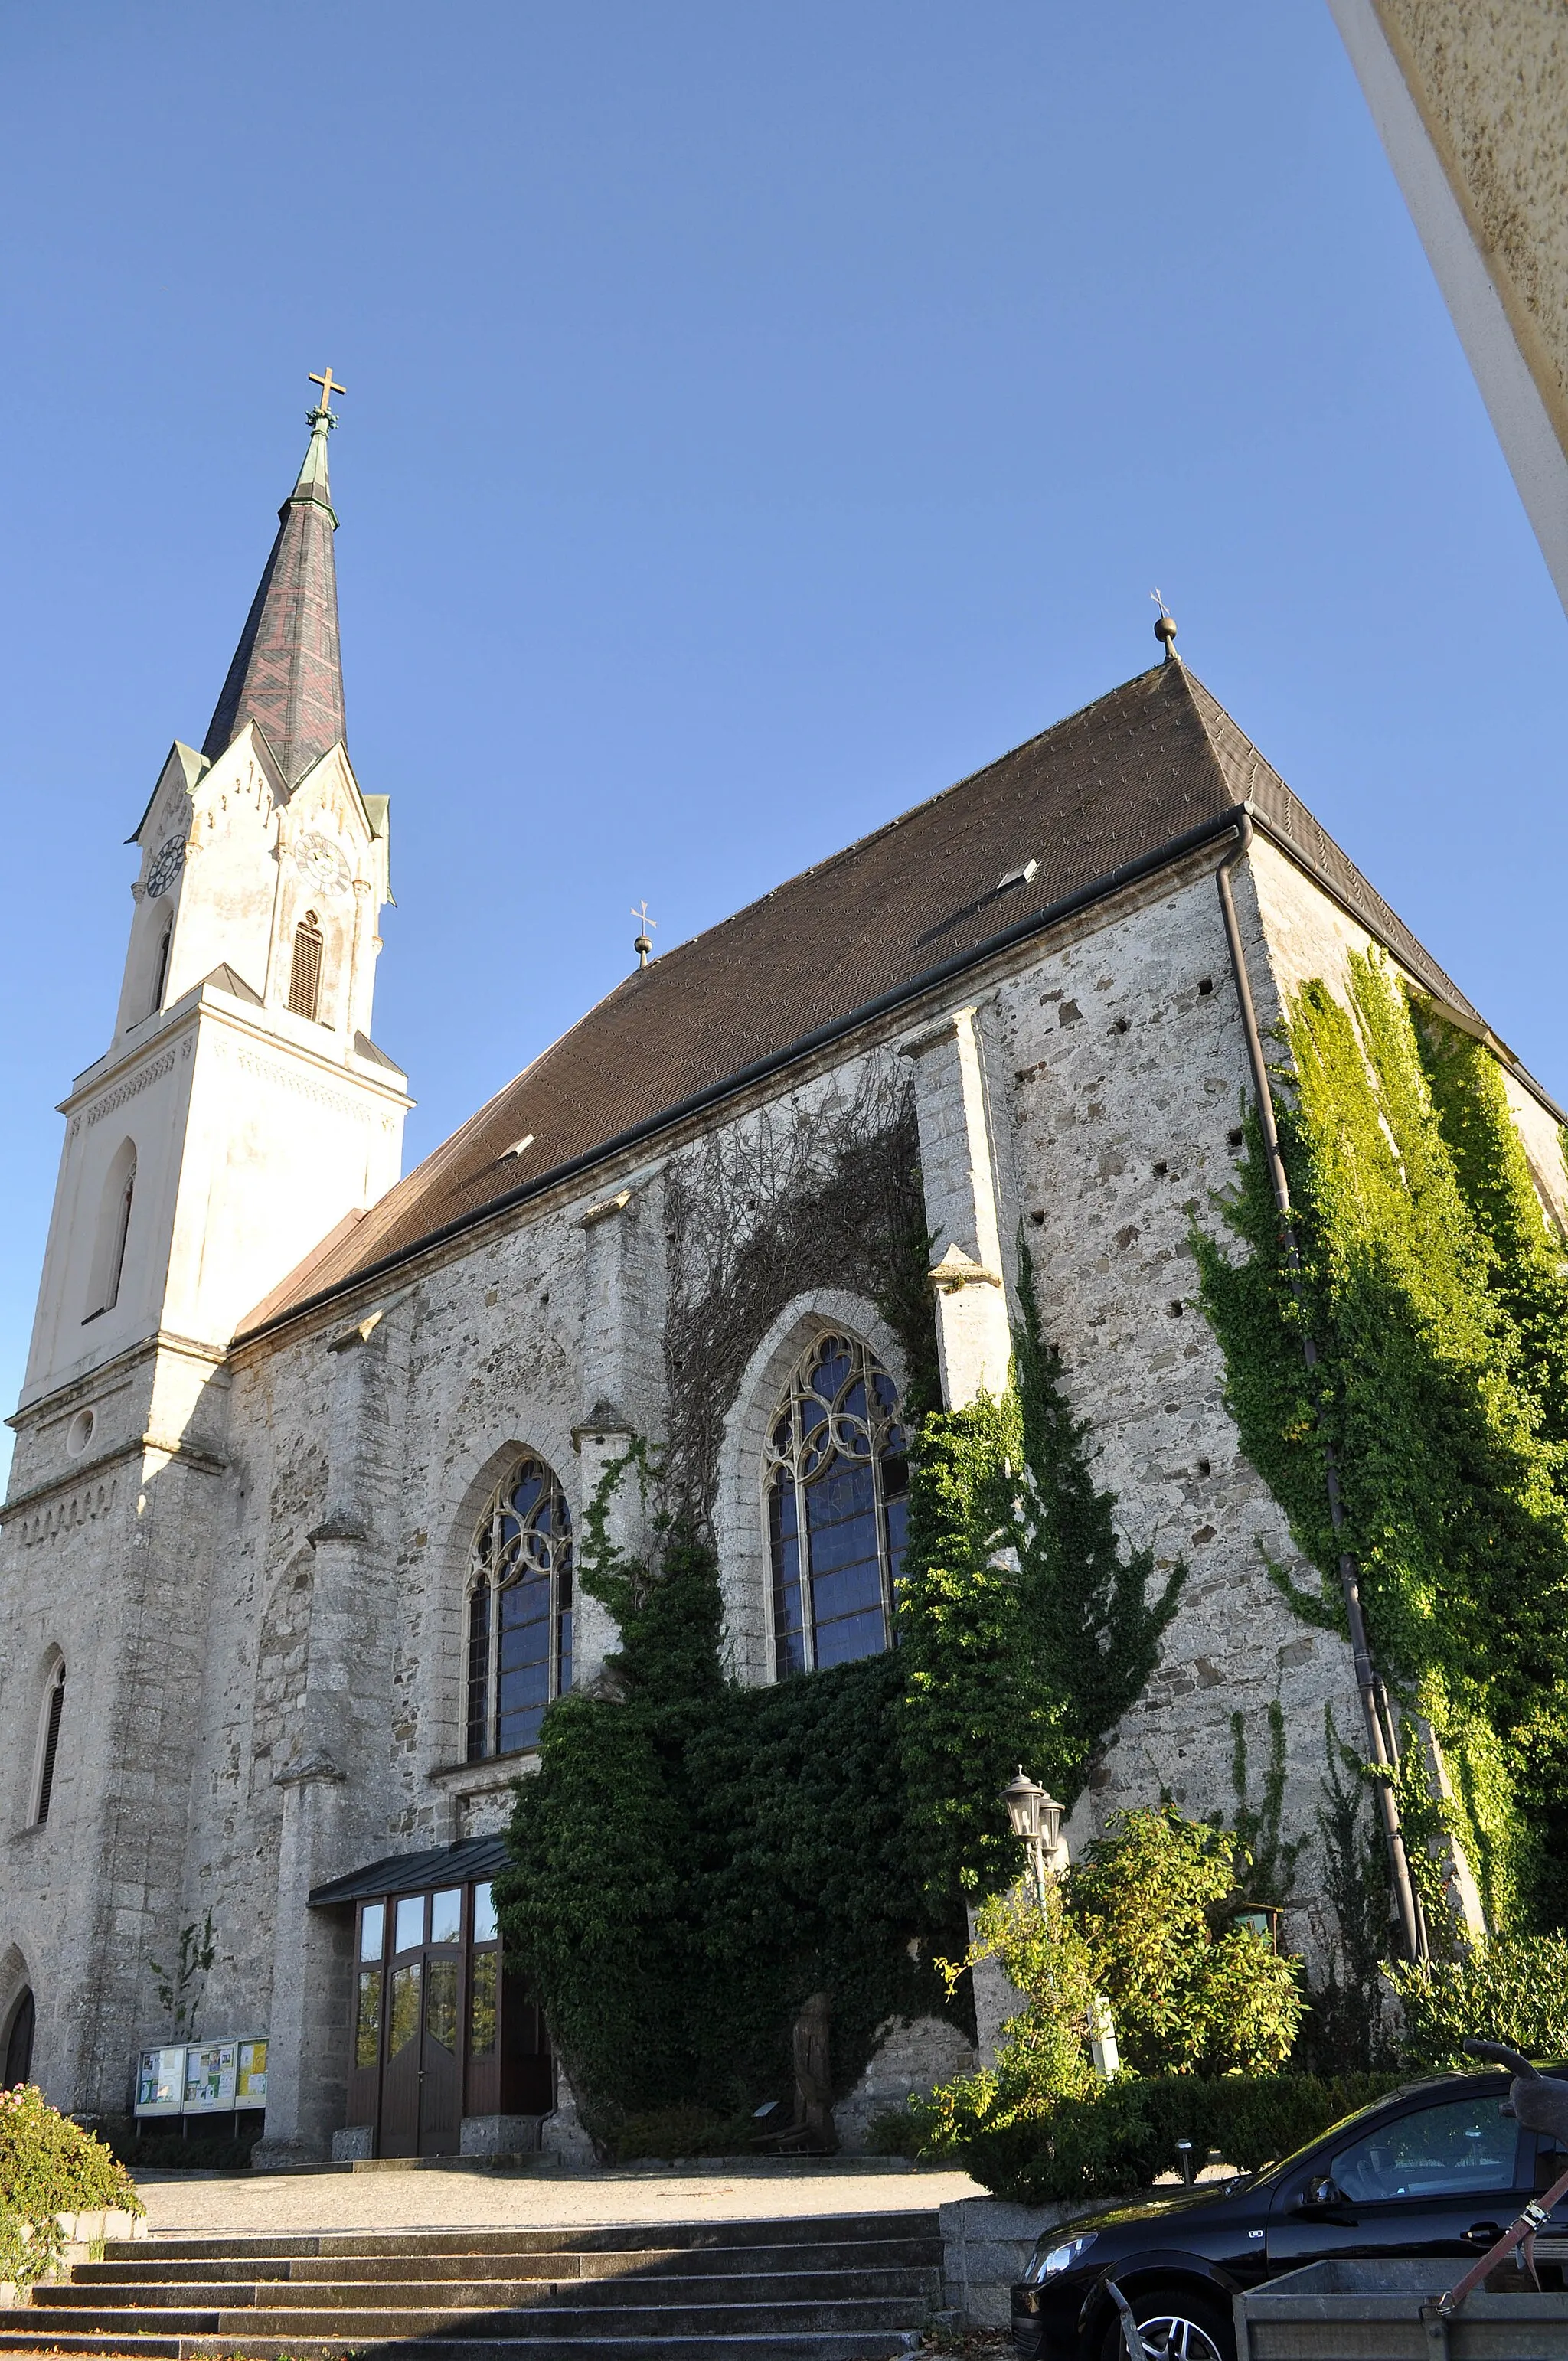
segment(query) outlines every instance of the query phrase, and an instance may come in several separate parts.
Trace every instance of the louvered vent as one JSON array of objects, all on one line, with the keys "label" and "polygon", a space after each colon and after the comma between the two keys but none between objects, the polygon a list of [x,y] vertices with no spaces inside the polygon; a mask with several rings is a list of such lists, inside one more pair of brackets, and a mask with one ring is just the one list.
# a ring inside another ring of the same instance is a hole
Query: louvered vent
[{"label": "louvered vent", "polygon": [[36,1823],[40,1825],[48,1821],[57,1758],[65,1690],[64,1668],[62,1664],[57,1673],[49,1699],[47,1726],[39,1773]]},{"label": "louvered vent", "polygon": [[317,1017],[322,964],[323,939],[313,921],[313,912],[296,929],[293,950],[288,1005],[290,1011],[313,1020]]}]

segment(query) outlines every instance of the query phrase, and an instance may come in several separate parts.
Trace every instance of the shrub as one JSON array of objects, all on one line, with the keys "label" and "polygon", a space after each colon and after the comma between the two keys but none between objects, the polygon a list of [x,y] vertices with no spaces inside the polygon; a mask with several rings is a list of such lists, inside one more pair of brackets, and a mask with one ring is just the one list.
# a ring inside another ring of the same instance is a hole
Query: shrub
[{"label": "shrub", "polygon": [[919,2157],[959,2162],[994,2195],[1025,2204],[1119,2194],[1146,2187],[1178,2163],[1178,2140],[1190,2138],[1200,2164],[1212,2150],[1238,2169],[1252,2171],[1289,2154],[1343,2117],[1398,2086],[1398,2075],[1352,2074],[1324,2079],[1302,2075],[1116,2077],[1084,2096],[1004,2116],[986,2102],[995,2079],[982,2073],[907,2103]]},{"label": "shrub", "polygon": [[1068,1880],[1067,1908],[1072,1925],[1088,1946],[1099,1988],[1109,1998],[1123,2060],[1142,2074],[1261,2072],[1281,2068],[1292,2048],[1305,2007],[1299,1960],[1277,1956],[1266,1936],[1224,1919],[1224,1905],[1234,1902],[1248,1861],[1234,1839],[1208,1823],[1188,1820],[1168,1805],[1114,1815],[1114,1834],[1091,1844]]},{"label": "shrub", "polygon": [[240,2172],[250,2168],[252,2151],[261,2135],[259,2129],[247,2131],[238,2139],[205,2135],[186,2137],[179,2133],[154,2132],[125,2141],[110,2141],[115,2152],[128,2167],[164,2171],[228,2170]]},{"label": "shrub", "polygon": [[53,2267],[62,2248],[56,2215],[60,2213],[116,2208],[139,2214],[143,2210],[129,2175],[104,2144],[52,2108],[36,2087],[21,2086],[0,2092],[0,2279],[27,2287]]},{"label": "shrub", "polygon": [[758,2127],[749,2115],[729,2116],[695,2104],[679,2104],[629,2115],[606,2135],[603,2144],[610,2161],[622,2162],[643,2158],[675,2159],[704,2157],[734,2157],[746,2151],[752,2144]]},{"label": "shrub", "polygon": [[1568,2059],[1568,1936],[1496,1936],[1452,1961],[1390,1965],[1386,1971],[1403,2007],[1405,2024],[1400,2050],[1414,2064],[1435,2067],[1469,2064],[1460,2046],[1466,2036],[1502,2040],[1536,2059]]}]

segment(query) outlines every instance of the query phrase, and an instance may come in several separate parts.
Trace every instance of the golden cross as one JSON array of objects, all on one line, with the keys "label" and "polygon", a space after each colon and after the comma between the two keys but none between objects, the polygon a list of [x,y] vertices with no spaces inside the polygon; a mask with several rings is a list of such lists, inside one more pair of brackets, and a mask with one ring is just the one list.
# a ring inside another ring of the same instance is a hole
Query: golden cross
[{"label": "golden cross", "polygon": [[340,382],[334,386],[331,368],[329,364],[323,374],[309,372],[310,380],[323,388],[321,405],[322,410],[330,412],[331,401],[334,390],[342,395],[347,390]]}]

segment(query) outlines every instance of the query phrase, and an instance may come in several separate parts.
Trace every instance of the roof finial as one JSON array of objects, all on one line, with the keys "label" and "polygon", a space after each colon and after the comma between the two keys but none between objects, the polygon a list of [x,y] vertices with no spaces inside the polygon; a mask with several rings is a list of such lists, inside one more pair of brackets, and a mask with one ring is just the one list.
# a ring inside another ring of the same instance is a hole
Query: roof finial
[{"label": "roof finial", "polygon": [[1165,605],[1160,590],[1157,587],[1149,596],[1160,609],[1154,628],[1156,638],[1162,643],[1165,662],[1181,662],[1175,646],[1177,626]]},{"label": "roof finial", "polygon": [[639,956],[639,967],[645,970],[653,948],[647,930],[657,926],[657,922],[648,917],[645,896],[638,907],[633,908],[630,914],[640,921],[640,931],[632,947]]},{"label": "roof finial", "polygon": [[331,408],[332,396],[334,391],[341,395],[347,390],[341,383],[334,383],[330,364],[323,373],[308,373],[311,381],[322,387],[321,403],[307,414],[307,422],[313,429],[322,423],[330,431],[338,423]]}]

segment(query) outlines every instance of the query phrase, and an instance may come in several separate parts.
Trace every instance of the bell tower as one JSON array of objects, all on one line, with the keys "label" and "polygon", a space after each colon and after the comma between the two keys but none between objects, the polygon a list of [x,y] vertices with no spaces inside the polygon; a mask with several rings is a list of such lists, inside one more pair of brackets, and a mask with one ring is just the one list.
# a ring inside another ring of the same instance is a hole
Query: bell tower
[{"label": "bell tower", "polygon": [[111,1042],[62,1101],[66,1132],[0,1540],[0,2023],[36,2026],[30,2071],[61,2106],[122,2109],[127,2058],[159,2020],[151,1969],[186,1917],[187,1823],[209,1598],[245,1469],[232,1462],[227,1414],[229,1344],[251,1310],[323,1241],[355,1221],[399,1177],[405,1077],[370,1038],[379,911],[389,898],[387,799],[363,794],[345,749],[328,456],[335,386],[324,372],[309,444],[204,740],[171,747],[130,841],[137,853],[126,967]]},{"label": "bell tower", "polygon": [[67,1132],[22,1408],[160,1333],[221,1349],[247,1312],[334,1226],[371,1204],[399,1175],[405,1078],[370,1039],[378,914],[389,896],[387,799],[362,794],[345,747],[327,442],[334,423],[328,370],[304,458],[201,749],[173,744],[132,839],[140,862],[114,1039],[63,1101]]}]

